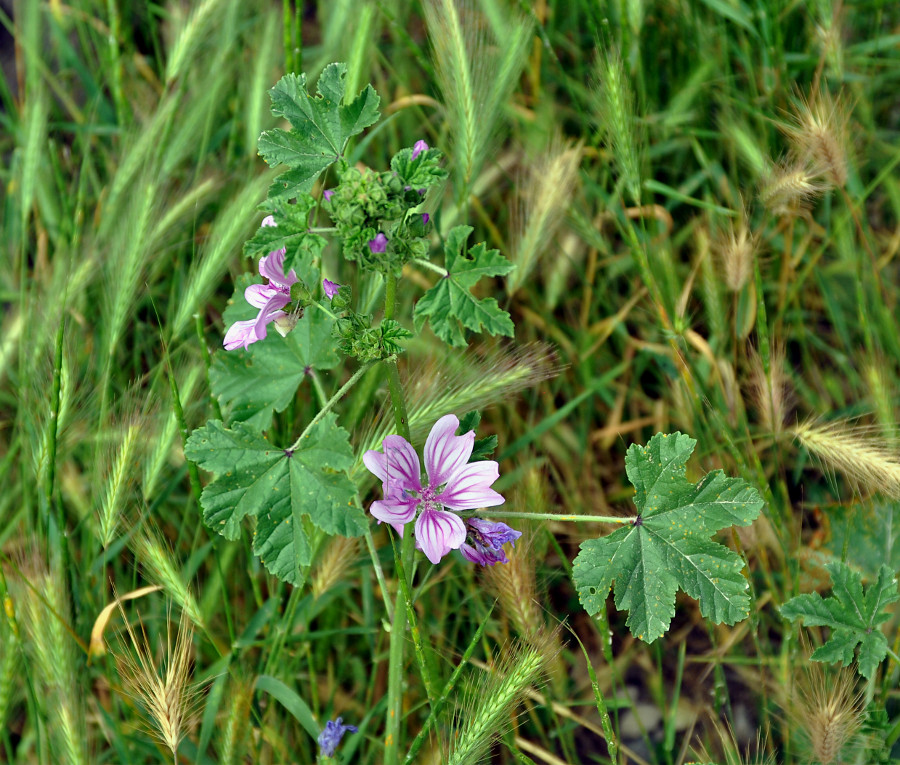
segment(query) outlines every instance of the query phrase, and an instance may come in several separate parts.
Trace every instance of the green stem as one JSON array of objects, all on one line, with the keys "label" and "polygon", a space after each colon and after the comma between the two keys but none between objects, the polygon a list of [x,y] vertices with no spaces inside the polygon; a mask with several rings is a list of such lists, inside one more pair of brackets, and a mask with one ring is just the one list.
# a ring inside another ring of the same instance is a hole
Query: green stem
[{"label": "green stem", "polygon": [[[432,708],[437,698],[426,656],[424,643],[422,639],[413,607],[414,600],[410,591],[402,554],[398,555],[396,547],[394,547],[395,557],[401,594],[405,603],[407,618],[413,640],[416,657],[426,690],[426,695]],[[405,536],[412,537],[412,533]]]},{"label": "green stem", "polygon": [[391,601],[383,571],[374,543],[373,536],[370,529],[366,531],[365,538],[366,544],[376,575],[377,582],[378,581],[387,615],[388,621],[393,622],[393,605]]},{"label": "green stem", "polygon": [[318,400],[320,406],[324,406],[327,402],[327,396],[318,375],[314,369],[311,369],[308,375],[310,378]]},{"label": "green stem", "polygon": [[311,305],[318,308],[327,315],[334,320],[338,320],[338,316],[327,307],[318,302],[313,302]]},{"label": "green stem", "polygon": [[496,517],[541,520],[554,520],[570,522],[591,522],[620,524],[633,523],[637,516],[616,516],[572,515],[549,513],[515,512],[510,512],[499,510],[479,510],[477,513],[478,517]]},{"label": "green stem", "polygon": [[439,274],[443,277],[447,277],[450,273],[445,269],[437,265],[426,259],[420,258],[415,258],[410,261],[421,267]]},{"label": "green stem", "polygon": [[429,732],[434,726],[440,713],[445,705],[470,659],[483,634],[493,610],[492,605],[473,636],[460,661],[445,685],[440,696],[433,705],[429,716],[410,748],[407,754],[404,765],[412,765],[419,750],[424,743]]},{"label": "green stem", "polygon": [[292,451],[296,450],[312,429],[357,382],[374,362],[371,362],[360,367],[348,381],[325,403],[321,409],[288,450]]},{"label": "green stem", "polygon": [[[398,765],[400,760],[399,742],[402,707],[402,688],[407,610],[411,605],[407,596],[410,582],[407,576],[412,574],[411,565],[414,553],[414,538],[412,533],[406,533],[403,538],[399,555],[394,551],[398,577],[404,580],[397,590],[390,638],[388,678],[388,717],[385,729],[385,765]],[[411,441],[406,408],[396,362],[390,359],[386,361],[390,395],[398,432],[406,441]],[[385,276],[385,298],[384,319],[393,319],[396,307],[397,277],[392,273]]]}]

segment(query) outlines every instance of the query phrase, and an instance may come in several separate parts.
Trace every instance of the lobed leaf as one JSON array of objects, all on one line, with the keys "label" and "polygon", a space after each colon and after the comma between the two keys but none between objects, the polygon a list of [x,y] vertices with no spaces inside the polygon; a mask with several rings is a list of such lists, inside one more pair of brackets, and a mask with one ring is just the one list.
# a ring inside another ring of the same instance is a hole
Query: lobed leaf
[{"label": "lobed leaf", "polygon": [[269,192],[270,199],[279,198],[288,199],[309,192],[319,174],[341,158],[347,140],[375,122],[379,116],[378,107],[381,100],[370,84],[349,103],[344,105],[347,64],[333,63],[325,67],[317,83],[318,96],[312,97],[307,91],[306,74],[287,74],[269,91],[273,114],[286,118],[293,128],[289,131],[278,128],[263,132],[259,139],[259,154],[273,167],[281,164],[289,166],[289,170],[276,178]]},{"label": "lobed leaf", "polygon": [[626,456],[626,472],[635,489],[634,499],[638,512],[631,523],[602,538],[584,541],[575,560],[573,572],[580,600],[590,615],[598,613],[613,587],[616,607],[630,611],[626,623],[636,637],[650,643],[667,631],[674,613],[676,592],[680,588],[699,602],[702,615],[714,622],[732,624],[749,615],[748,583],[742,573],[744,561],[733,551],[709,538],[718,530],[733,525],[750,525],[764,505],[756,490],[739,479],[725,477],[721,471],[714,471],[693,485],[685,478],[686,464],[697,442],[682,433],[655,435],[645,447],[633,443]]},{"label": "lobed leaf", "polygon": [[252,547],[269,572],[283,580],[296,585],[300,584],[299,568],[310,564],[312,555],[305,519],[327,533],[356,537],[366,532],[366,516],[354,502],[356,488],[346,474],[354,459],[347,432],[336,424],[336,415],[328,413],[293,452],[275,447],[251,426],[237,421],[230,429],[216,419],[193,432],[186,444],[185,455],[216,477],[204,489],[201,496],[204,520],[209,527],[231,540],[239,538],[241,521],[249,515],[258,519]]},{"label": "lobed leaf", "polygon": [[810,656],[813,660],[825,662],[841,661],[843,666],[850,665],[859,644],[858,671],[864,678],[871,679],[888,652],[888,641],[878,626],[891,617],[884,609],[887,605],[900,599],[893,573],[887,565],[881,565],[875,582],[863,589],[861,575],[839,560],[825,565],[831,576],[833,587],[831,596],[823,599],[818,593],[809,593],[796,596],[779,608],[782,616],[791,621],[802,618],[807,626],[826,626],[832,629],[829,639]]},{"label": "lobed leaf", "polygon": [[448,273],[417,302],[414,312],[414,322],[418,332],[428,319],[436,335],[451,346],[466,347],[464,329],[512,337],[514,333],[514,325],[508,313],[501,309],[494,298],[477,299],[470,290],[483,277],[507,274],[514,266],[495,249],[487,250],[483,242],[466,252],[466,240],[473,230],[470,226],[457,226],[450,231],[445,246],[445,267]]}]

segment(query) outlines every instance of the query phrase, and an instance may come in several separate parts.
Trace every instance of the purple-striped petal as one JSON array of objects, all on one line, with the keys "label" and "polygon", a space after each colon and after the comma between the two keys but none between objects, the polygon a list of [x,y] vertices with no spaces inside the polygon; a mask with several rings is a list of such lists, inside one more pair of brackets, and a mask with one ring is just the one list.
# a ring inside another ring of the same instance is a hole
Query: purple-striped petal
[{"label": "purple-striped petal", "polygon": [[467,464],[451,477],[443,491],[435,499],[443,505],[454,510],[463,510],[496,506],[505,503],[504,497],[490,487],[492,483],[496,481],[499,475],[497,461],[481,461]]},{"label": "purple-striped petal", "polygon": [[426,509],[420,514],[415,523],[415,534],[417,542],[426,556],[433,564],[437,564],[450,550],[457,549],[465,542],[466,536],[465,526],[462,520],[457,515],[447,512]]},{"label": "purple-striped petal", "polygon": [[364,465],[382,481],[386,495],[396,490],[402,490],[421,491],[420,475],[421,471],[418,456],[413,447],[402,437],[396,435],[386,436],[383,442],[383,453],[372,450],[366,452],[363,456]]},{"label": "purple-striped petal", "polygon": [[254,307],[260,309],[264,308],[273,295],[277,293],[277,289],[268,285],[258,284],[251,284],[245,290],[244,296],[246,301]]},{"label": "purple-striped petal", "polygon": [[433,427],[426,441],[424,452],[424,459],[430,485],[435,489],[447,482],[461,469],[465,466],[473,450],[475,434],[473,430],[461,436],[456,436],[455,432],[459,425],[459,419],[454,415],[448,414],[438,420]]},{"label": "purple-striped petal", "polygon": [[261,227],[266,227],[271,226],[273,227],[277,225],[272,214],[264,217],[263,221],[261,223]]},{"label": "purple-striped petal", "polygon": [[380,522],[389,523],[402,538],[405,524],[412,520],[415,515],[417,501],[411,498],[407,499],[397,494],[382,500],[374,501],[370,508],[371,514]]},{"label": "purple-striped petal", "polygon": [[223,340],[223,345],[226,350],[233,350],[239,347],[247,348],[251,344],[259,340],[255,330],[256,320],[240,321],[236,322],[229,327]]},{"label": "purple-striped petal", "polygon": [[267,335],[267,325],[279,318],[286,315],[281,309],[290,303],[290,296],[279,293],[275,293],[260,311],[256,320],[255,331],[258,339],[265,339]]},{"label": "purple-striped petal", "polygon": [[293,269],[288,275],[285,275],[283,267],[284,261],[287,251],[283,248],[270,252],[267,256],[263,256],[259,262],[259,273],[264,277],[274,284],[285,289],[289,289],[291,285],[298,281],[296,274]]}]

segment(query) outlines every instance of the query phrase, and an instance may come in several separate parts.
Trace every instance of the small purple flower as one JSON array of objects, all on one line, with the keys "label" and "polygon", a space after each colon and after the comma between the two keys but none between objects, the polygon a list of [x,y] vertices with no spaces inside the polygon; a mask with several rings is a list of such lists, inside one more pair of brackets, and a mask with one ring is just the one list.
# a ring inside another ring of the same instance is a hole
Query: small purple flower
[{"label": "small purple flower", "polygon": [[[299,280],[293,269],[285,276],[283,267],[286,251],[282,248],[262,257],[259,262],[259,273],[268,280],[268,284],[252,284],[246,288],[244,296],[248,303],[260,310],[256,319],[235,322],[227,331],[223,341],[224,348],[229,351],[241,347],[247,348],[251,344],[267,337],[267,324],[288,318],[288,314],[281,310],[291,302],[290,287]],[[261,226],[275,226],[274,219],[268,215],[262,222]]]},{"label": "small purple flower", "polygon": [[505,498],[490,487],[499,477],[497,462],[488,460],[469,463],[475,440],[474,430],[456,437],[459,419],[450,413],[437,421],[426,440],[424,458],[428,482],[423,487],[419,458],[415,450],[404,438],[396,435],[387,436],[383,442],[383,452],[367,451],[363,457],[365,466],[382,481],[384,499],[373,502],[369,512],[380,522],[388,522],[403,537],[405,524],[415,519],[414,532],[417,545],[434,565],[451,550],[460,548],[467,538],[465,522],[454,512],[504,504]]},{"label": "small purple flower", "polygon": [[323,196],[326,201],[330,201],[330,200],[335,192],[334,189],[330,189],[323,192]]},{"label": "small purple flower", "polygon": [[328,299],[332,299],[338,292],[341,286],[340,284],[332,282],[327,279],[323,279],[323,285],[324,293]]},{"label": "small purple flower", "polygon": [[430,219],[430,215],[427,213],[423,213],[422,216],[422,223],[427,225]]},{"label": "small purple flower", "polygon": [[333,757],[337,747],[346,732],[356,733],[358,729],[354,725],[342,725],[342,718],[338,717],[333,721],[329,720],[317,739],[322,755],[326,757]]},{"label": "small purple flower", "polygon": [[428,144],[423,140],[420,139],[414,144],[411,159],[415,160],[418,155],[424,151],[427,151],[429,148]]},{"label": "small purple flower", "polygon": [[501,522],[494,522],[476,518],[469,518],[466,522],[468,528],[466,542],[460,546],[460,553],[469,561],[485,566],[509,562],[502,547],[507,541],[515,545],[515,541],[523,534]]},{"label": "small purple flower", "polygon": [[374,239],[368,241],[368,245],[372,254],[384,254],[386,251],[388,240],[384,233],[379,232]]}]

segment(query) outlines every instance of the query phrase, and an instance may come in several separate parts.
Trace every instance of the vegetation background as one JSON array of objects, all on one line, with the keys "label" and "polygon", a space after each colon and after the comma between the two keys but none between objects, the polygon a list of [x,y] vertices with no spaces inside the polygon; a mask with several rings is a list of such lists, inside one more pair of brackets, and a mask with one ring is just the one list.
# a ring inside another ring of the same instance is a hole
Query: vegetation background
[{"label": "vegetation background", "polygon": [[[0,532],[0,762],[171,763],[173,739],[181,762],[314,763],[316,730],[338,714],[361,729],[342,743],[343,762],[381,762],[388,639],[370,558],[355,540],[337,540],[321,552],[297,601],[258,565],[247,538],[229,543],[204,527],[193,487],[203,480],[180,452],[186,431],[217,415],[207,379],[211,354],[222,353],[223,313],[237,276],[254,266],[240,255],[272,176],[255,151],[258,134],[272,124],[266,92],[287,69],[316,75],[331,61],[348,61],[350,93],[371,81],[382,96],[383,122],[364,139],[363,162],[381,169],[393,153],[421,138],[447,152],[452,173],[437,226],[466,221],[519,267],[492,288],[518,324],[514,346],[485,345],[478,337],[457,368],[425,338],[412,344],[402,372],[411,390],[449,386],[486,405],[480,432],[498,435],[502,490],[517,511],[618,514],[629,510],[624,448],[659,431],[682,430],[699,440],[692,477],[719,466],[757,486],[768,501],[763,518],[725,540],[746,556],[753,600],[751,618],[732,627],[708,625],[691,599],[681,596],[670,634],[649,646],[633,638],[612,606],[607,624],[584,615],[569,575],[578,544],[598,531],[556,522],[529,525],[508,566],[484,570],[447,558],[421,584],[418,611],[448,677],[481,622],[486,624],[451,712],[461,722],[491,689],[487,683],[510,638],[566,622],[544,648],[549,669],[508,717],[492,762],[609,762],[588,663],[611,713],[623,763],[684,763],[705,745],[711,762],[749,761],[870,762],[898,737],[897,664],[889,659],[872,683],[806,661],[810,648],[776,608],[797,593],[830,588],[823,563],[838,557],[870,577],[882,561],[900,569],[897,442],[900,366],[898,254],[900,247],[900,6],[892,0],[650,0],[457,3],[461,33],[446,25],[446,2],[334,0],[301,4],[239,0],[22,0],[0,4],[3,269],[0,274]],[[347,401],[346,421],[359,445],[384,394],[374,379]],[[286,438],[311,418],[313,398],[308,385],[272,427]],[[417,675],[410,667],[406,727],[411,742],[426,717]],[[477,388],[498,368],[525,376],[519,393]],[[441,725],[416,761],[440,762],[452,729]],[[97,622],[116,594],[136,597],[118,611]],[[158,682],[150,679],[159,649],[168,670]],[[897,651],[897,617],[882,626]],[[412,283],[428,288],[432,277],[411,272]],[[802,630],[812,647],[825,635]],[[383,529],[378,547],[391,568]],[[339,387],[340,367],[324,384]]]}]

